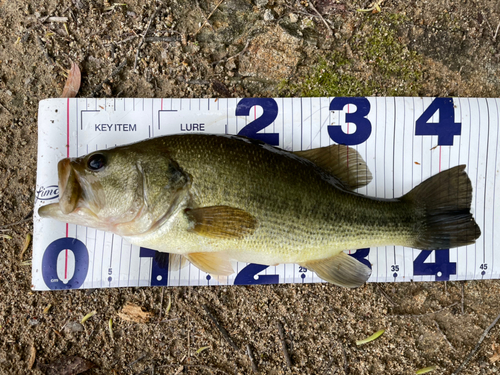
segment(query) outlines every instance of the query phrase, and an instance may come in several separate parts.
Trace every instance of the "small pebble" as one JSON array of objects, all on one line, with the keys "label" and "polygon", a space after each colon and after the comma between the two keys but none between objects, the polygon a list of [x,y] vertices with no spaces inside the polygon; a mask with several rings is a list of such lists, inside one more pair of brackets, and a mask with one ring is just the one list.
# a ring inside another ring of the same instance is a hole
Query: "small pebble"
[{"label": "small pebble", "polygon": [[295,23],[297,22],[299,18],[298,15],[294,14],[295,13],[290,13],[289,15],[290,21],[291,23]]},{"label": "small pebble", "polygon": [[84,331],[84,329],[83,325],[78,322],[70,321],[65,325],[65,329],[71,332],[79,332]]},{"label": "small pebble", "polygon": [[266,9],[264,13],[264,20],[267,21],[271,21],[275,19],[275,18],[271,10],[270,9]]},{"label": "small pebble", "polygon": [[28,323],[29,323],[30,326],[36,326],[40,324],[40,323],[37,319],[33,318],[31,318]]}]

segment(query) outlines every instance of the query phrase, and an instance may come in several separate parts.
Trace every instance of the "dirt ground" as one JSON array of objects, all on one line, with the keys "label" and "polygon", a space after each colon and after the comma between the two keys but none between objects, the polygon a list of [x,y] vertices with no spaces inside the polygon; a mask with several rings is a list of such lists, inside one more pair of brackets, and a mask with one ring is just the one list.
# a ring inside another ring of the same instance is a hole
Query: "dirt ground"
[{"label": "dirt ground", "polygon": [[[165,0],[161,2],[128,0],[118,3],[84,0],[0,0],[0,225],[26,220],[2,229],[0,242],[0,374],[50,373],[72,374],[68,366],[43,367],[72,355],[94,362],[95,366],[88,374],[247,374],[253,371],[246,347],[252,351],[256,368],[266,374],[413,374],[420,368],[436,365],[434,373],[451,374],[459,367],[500,311],[500,285],[499,281],[431,283],[371,284],[349,291],[328,284],[214,287],[136,288],[47,292],[31,292],[30,248],[21,255],[24,240],[32,230],[31,216],[35,193],[38,100],[60,96],[71,60],[78,63],[82,71],[81,97],[223,97],[309,95],[395,95],[500,97],[500,2],[491,0],[379,1],[381,12],[358,12],[371,6],[370,1],[317,0],[309,5],[307,1],[279,0]],[[500,326],[495,326],[460,374],[497,374],[496,345],[500,345]],[[149,323],[136,323],[123,320],[117,315],[128,301],[153,314]],[[204,304],[229,333],[238,349],[229,344],[207,315]],[[354,342],[384,328],[386,332],[380,339],[359,348]],[[284,324],[284,340],[293,365],[287,366],[276,322]],[[98,312],[81,327],[74,323],[93,310]],[[113,318],[113,337],[109,334],[108,321]]]}]

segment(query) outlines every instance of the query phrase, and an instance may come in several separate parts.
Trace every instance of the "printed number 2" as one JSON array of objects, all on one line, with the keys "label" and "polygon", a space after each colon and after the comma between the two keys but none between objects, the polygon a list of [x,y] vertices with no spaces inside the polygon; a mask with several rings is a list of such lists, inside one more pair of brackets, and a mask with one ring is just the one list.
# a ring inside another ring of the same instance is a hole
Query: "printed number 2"
[{"label": "printed number 2", "polygon": [[235,115],[238,116],[249,116],[251,108],[255,106],[260,106],[264,110],[261,116],[248,124],[237,134],[243,136],[244,136],[254,139],[260,140],[271,145],[279,145],[279,133],[257,133],[273,123],[278,114],[278,106],[275,100],[270,98],[242,98],[237,105]]},{"label": "printed number 2", "polygon": [[332,125],[328,126],[328,133],[331,139],[338,144],[349,145],[357,145],[366,141],[370,136],[372,129],[371,122],[366,117],[370,111],[371,105],[367,98],[360,97],[335,97],[330,104],[330,111],[342,111],[346,105],[352,104],[356,106],[356,111],[351,113],[345,113],[345,123],[352,123],[356,125],[356,131],[351,134],[344,133],[340,125]]},{"label": "printed number 2", "polygon": [[279,275],[256,275],[264,270],[270,266],[265,265],[253,264],[249,264],[239,272],[234,281],[234,285],[246,285],[269,284],[275,284],[279,283]]},{"label": "printed number 2", "polygon": [[[461,123],[455,123],[455,117],[453,99],[451,98],[435,98],[429,106],[416,121],[415,135],[438,135],[438,145],[442,145],[453,146],[453,139],[455,135],[461,135]],[[436,123],[429,123],[430,118],[439,110],[439,121]]]},{"label": "printed number 2", "polygon": [[[449,280],[449,275],[456,275],[456,263],[450,262],[449,257],[449,249],[445,249],[441,250],[422,250],[416,258],[413,263],[414,267],[414,275],[436,275],[436,281],[445,281]],[[432,251],[435,251],[435,263],[427,263],[424,261],[428,258]]]}]

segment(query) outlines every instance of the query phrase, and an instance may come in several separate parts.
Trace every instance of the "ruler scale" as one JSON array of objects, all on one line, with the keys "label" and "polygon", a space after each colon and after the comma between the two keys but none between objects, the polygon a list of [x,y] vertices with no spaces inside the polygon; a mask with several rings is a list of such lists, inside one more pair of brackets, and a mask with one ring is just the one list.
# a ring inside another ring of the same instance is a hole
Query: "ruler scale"
[{"label": "ruler scale", "polygon": [[206,274],[192,265],[178,270],[156,263],[154,251],[132,245],[116,235],[90,228],[40,218],[36,213],[41,205],[58,201],[57,164],[61,158],[81,156],[95,150],[139,141],[151,137],[192,132],[245,135],[291,151],[321,147],[336,143],[347,144],[356,149],[365,160],[373,176],[373,182],[357,191],[362,194],[384,198],[399,197],[438,172],[463,163],[473,185],[472,212],[483,233],[476,244],[447,250],[425,251],[398,246],[363,249],[348,249],[348,253],[373,268],[369,282],[387,282],[488,279],[500,277],[500,264],[494,250],[500,243],[500,210],[495,209],[500,191],[499,171],[500,113],[500,99],[468,98],[428,98],[404,97],[337,98],[321,98],[161,99],[123,98],[115,99],[49,99],[39,102],[39,138],[36,201],[35,205],[32,277],[32,289],[38,290],[148,286],[215,285],[322,282],[313,272],[294,264],[272,266],[238,263],[234,274],[227,277],[218,277]]}]

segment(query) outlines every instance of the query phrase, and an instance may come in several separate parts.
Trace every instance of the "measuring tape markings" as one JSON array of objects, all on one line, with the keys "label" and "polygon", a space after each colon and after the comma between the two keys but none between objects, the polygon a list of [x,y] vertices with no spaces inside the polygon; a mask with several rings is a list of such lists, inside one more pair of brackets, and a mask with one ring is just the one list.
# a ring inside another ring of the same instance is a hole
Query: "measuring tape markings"
[{"label": "measuring tape markings", "polygon": [[[277,117],[278,113],[275,108],[273,104],[273,101],[275,105],[277,103],[272,99],[263,99],[265,100],[264,104],[263,111],[262,115],[260,117],[256,118],[256,113],[257,113],[256,109],[254,109],[254,120],[249,123],[246,123],[242,130],[243,131],[248,131],[247,127],[248,128],[251,124],[250,130],[255,132],[257,131],[262,130],[262,128],[258,129],[258,127],[262,126],[263,122],[262,122],[261,118],[264,118],[267,123],[268,121],[269,123],[264,125],[266,129],[272,122],[273,126],[273,131],[275,131],[275,123],[274,119]],[[430,108],[434,109],[436,107],[440,110],[439,113],[439,117],[441,117],[443,111],[446,115],[446,106],[448,104],[442,104],[447,102],[442,102],[442,98],[437,98],[441,100],[441,102],[439,102],[439,100],[437,104],[432,104],[435,103],[436,99],[432,102],[430,106],[427,107],[427,108],[417,120],[416,127],[420,126],[420,128],[419,132],[433,132],[438,125],[440,126],[442,121],[441,120],[443,119],[439,118],[437,122],[429,122],[429,120],[432,116],[436,114],[437,110],[437,109],[433,111],[435,112],[429,113],[432,111],[428,108]],[[437,269],[452,264],[449,260],[449,250],[447,255],[446,253],[447,251],[442,250],[436,253],[443,253],[436,257],[434,259],[434,268],[429,266],[429,263],[425,263],[425,260],[421,260],[425,257],[422,256],[420,257],[421,252],[417,258],[414,258],[413,265],[416,270],[415,274],[418,274],[420,266],[421,267],[426,268],[421,272],[430,272],[431,274],[435,274],[437,278],[441,277],[437,274],[439,271],[436,272]],[[367,122],[371,127],[370,120],[363,116],[358,116],[359,114],[357,109],[355,112],[346,114],[346,120],[348,119],[352,121],[354,120],[359,122],[361,118],[361,136],[362,136],[366,137],[366,141],[370,136],[371,134],[371,130],[367,138],[366,135]],[[367,99],[365,98],[334,98],[330,103],[330,108],[336,108],[338,107],[334,107],[339,103],[344,104],[348,101],[352,99],[357,99],[359,104],[360,103],[359,99],[363,99],[365,100],[369,103]],[[247,272],[246,270],[239,279],[238,278],[239,274],[239,272],[235,278],[236,283],[237,279],[240,280],[245,277],[249,276],[255,276],[255,274],[251,275],[251,272],[258,268],[252,267],[250,267],[247,275],[246,271]],[[396,251],[394,248],[394,264],[390,267],[396,272],[399,271],[399,265],[397,259]],[[453,272],[453,270],[445,269],[441,276],[443,278],[449,277]],[[437,135],[438,137],[438,145],[440,141],[440,140],[443,136],[441,133],[441,129],[436,130],[436,134],[431,134],[433,135]],[[292,147],[296,146],[295,145],[293,139],[293,131],[294,127],[293,125],[295,122],[293,118],[293,114],[294,112],[292,110]],[[448,118],[445,118],[445,125],[447,124],[446,121],[447,121],[453,125],[457,124],[453,122],[449,122],[450,118],[454,119],[454,112],[452,116],[448,116]],[[302,148],[304,144],[303,138],[302,136],[304,132],[302,127],[301,125],[300,130],[301,138],[300,136],[301,143],[302,141],[301,148]],[[302,102],[301,109],[300,117],[301,119],[301,124],[304,122],[303,115],[304,109],[303,111],[302,105],[304,105],[304,102]],[[300,272],[301,268],[298,268],[300,276],[299,276],[302,281],[304,280],[304,274],[308,271]],[[485,244],[485,242],[483,242],[483,260],[486,259]],[[334,126],[329,125],[327,129],[329,130],[333,129],[339,129],[340,125],[336,125],[339,127],[335,128]],[[352,122],[355,123],[357,127],[355,133],[357,133],[360,128],[359,123],[358,125],[356,122]],[[114,100],[113,103],[113,110],[116,110],[116,100]],[[481,139],[479,134],[477,138],[478,142],[479,146],[481,143]],[[484,211],[483,214],[483,222],[485,222],[486,213]],[[278,276],[276,275],[267,275],[267,268],[266,266],[266,271],[264,276]],[[480,158],[478,154],[477,159],[477,164],[479,168],[479,162]],[[272,136],[279,135],[275,133],[270,133],[272,134],[267,133],[267,134]],[[226,116],[228,116],[229,106],[228,106],[226,110]],[[486,139],[490,141],[492,141],[490,137],[487,134]],[[487,192],[484,186],[483,189],[485,189],[484,193],[484,197],[486,197]],[[445,137],[443,142],[450,142],[448,141],[450,140]],[[269,120],[273,115],[274,114],[273,122],[272,120],[270,123],[269,121]],[[477,174],[476,177],[476,181],[479,181],[479,174]],[[284,116],[282,123],[283,127],[285,126]],[[488,174],[487,170],[485,173],[485,178],[487,178]],[[151,275],[151,281],[154,277],[153,273],[152,272]],[[445,110],[444,112],[440,106],[445,106],[444,108]],[[119,264],[121,265],[121,261],[122,255],[120,255],[120,260]],[[339,101],[335,102],[335,99],[342,99],[342,101],[338,100]],[[199,108],[201,108],[201,101],[199,101]],[[456,125],[453,131],[453,128],[451,132],[455,131],[456,133]],[[493,275],[493,270],[491,267],[491,275]],[[135,107],[135,100],[133,100],[134,109]],[[368,115],[370,111],[366,111],[366,115]],[[311,128],[311,139],[313,138],[312,134],[312,130]],[[492,216],[493,220],[495,215],[493,212]],[[485,261],[484,264],[487,268],[487,264]],[[282,99],[282,105],[284,105],[284,101]],[[267,109],[267,112],[271,111],[271,114],[267,113],[266,112]],[[283,116],[286,114],[282,110]],[[496,153],[495,155],[495,165],[496,163]],[[112,258],[110,258],[110,265],[112,264],[111,261]],[[241,272],[244,272],[242,271],[248,268],[246,267],[245,267]],[[352,115],[348,118],[347,119],[347,115]],[[429,257],[429,255],[428,254],[425,258],[425,259]],[[403,274],[407,274],[406,273],[403,269]],[[450,158],[448,158],[448,162],[450,163]],[[476,277],[476,274],[474,273],[473,277]],[[449,101],[450,104],[454,103],[451,101]],[[235,106],[238,108],[239,103]],[[180,103],[181,107],[182,105],[182,100]],[[152,104],[152,106],[152,112],[154,109]],[[158,122],[161,122],[159,117],[157,118],[159,118]],[[387,140],[387,132],[386,134],[386,142]],[[251,137],[255,137],[253,133]],[[370,254],[369,249],[367,255]],[[293,272],[295,272],[295,268],[293,268]],[[240,102],[244,100],[246,99],[241,99]],[[339,111],[343,110],[343,108],[342,107]],[[490,110],[487,107],[486,111]],[[236,123],[238,118],[239,117],[236,117]],[[225,127],[227,130],[227,123]],[[471,131],[471,127],[469,127],[470,132]],[[363,135],[363,131],[364,129],[365,133]],[[420,135],[415,132],[414,134],[419,135]],[[367,147],[365,144],[365,151]],[[431,162],[431,169],[432,167],[432,160]],[[474,258],[474,262],[476,260],[475,256]],[[468,275],[468,273],[466,270],[466,275]],[[259,103],[258,100],[257,102],[253,102],[255,103]],[[430,135],[428,134],[421,134],[424,135]],[[291,277],[295,280],[294,276]],[[96,102],[96,108],[97,106],[97,100]],[[154,101],[150,101],[153,103],[154,105]],[[124,103],[124,109],[125,107],[125,101]],[[255,104],[252,106],[255,108]],[[106,104],[104,108],[107,108]],[[312,114],[311,116],[311,122],[312,120]],[[77,134],[78,132],[78,126],[77,128]],[[497,133],[497,139],[498,137],[498,131]],[[488,155],[487,151],[486,149],[486,154]],[[376,169],[376,163],[375,165],[375,171]],[[493,182],[495,182],[495,179],[493,179]],[[495,105],[497,105],[496,102],[495,100]],[[144,105],[144,100],[143,102],[143,107]],[[423,125],[423,130],[421,130]],[[413,146],[413,141],[412,143],[412,148]],[[97,242],[94,242],[94,246],[95,244]],[[469,159],[470,162],[470,156],[468,159]],[[377,173],[374,175],[377,176]],[[415,102],[413,98],[413,102]],[[470,101],[468,104],[470,105]],[[321,112],[320,110],[320,114],[321,116]],[[321,124],[321,120],[320,118],[320,122]],[[335,134],[335,130],[333,131]],[[321,136],[321,132],[320,130],[320,134]],[[403,138],[405,138],[404,136],[403,134]],[[311,144],[312,143],[312,139],[311,140]],[[95,257],[95,253],[94,251],[94,255]],[[465,263],[469,263],[468,261]],[[377,277],[378,279],[378,275],[377,273]],[[363,114],[363,112],[360,113]],[[388,127],[387,126],[386,131]],[[352,134],[349,135],[352,136]],[[448,257],[445,256],[448,255]],[[121,273],[120,270],[119,273]],[[69,106],[69,101],[68,104]],[[219,102],[218,105],[219,107]],[[277,104],[276,107],[277,109]],[[312,112],[312,107],[311,110]],[[159,123],[157,124],[160,125]],[[344,134],[346,133],[341,133]],[[376,132],[375,135],[377,134]],[[423,141],[422,144],[423,146]],[[488,156],[491,157],[493,156]],[[393,161],[394,163],[394,158]],[[394,178],[393,181],[394,183]],[[494,194],[493,197],[494,199]],[[477,202],[477,197],[476,200]],[[471,254],[474,255],[476,254]],[[404,254],[403,257],[404,259]],[[153,262],[154,264],[154,259]],[[151,283],[152,285],[152,280]],[[396,270],[397,267],[397,271]]]}]

